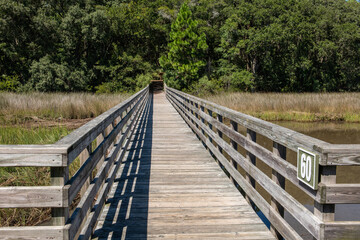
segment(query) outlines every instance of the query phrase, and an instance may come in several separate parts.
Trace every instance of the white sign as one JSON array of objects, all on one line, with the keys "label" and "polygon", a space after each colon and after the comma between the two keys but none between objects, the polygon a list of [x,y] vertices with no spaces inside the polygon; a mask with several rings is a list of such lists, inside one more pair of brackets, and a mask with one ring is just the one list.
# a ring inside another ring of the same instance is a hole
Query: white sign
[{"label": "white sign", "polygon": [[297,178],[302,182],[308,186],[315,190],[318,188],[318,180],[319,158],[316,154],[301,148],[298,148],[297,157]]}]

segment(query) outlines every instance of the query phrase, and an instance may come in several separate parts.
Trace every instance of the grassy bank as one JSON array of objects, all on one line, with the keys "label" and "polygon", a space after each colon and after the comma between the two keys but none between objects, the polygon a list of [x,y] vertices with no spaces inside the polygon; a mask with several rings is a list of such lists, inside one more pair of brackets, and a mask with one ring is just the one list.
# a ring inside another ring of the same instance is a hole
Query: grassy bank
[{"label": "grassy bank", "polygon": [[[86,93],[58,94],[31,93],[27,94],[0,93],[0,144],[50,144],[54,143],[88,121],[131,96],[127,94],[115,95],[95,95]],[[0,169],[0,186],[42,186],[50,184],[50,169],[46,167],[4,167]],[[0,209],[0,226],[14,226],[37,225],[50,219],[50,208],[28,208],[26,209]],[[70,176],[74,174],[79,167],[79,162],[75,161],[70,167]]]},{"label": "grassy bank", "polygon": [[[50,144],[55,142],[64,136],[66,136],[71,131],[65,127],[48,127],[50,128],[43,127],[31,128],[11,126],[0,127],[0,144]],[[42,186],[50,184],[50,169],[46,167],[4,167],[0,169],[0,186]],[[0,226],[11,226],[32,225],[36,225],[50,219],[50,208],[30,208],[26,209],[0,209]]]},{"label": "grassy bank", "polygon": [[95,117],[121,102],[130,96],[129,94],[104,94],[96,95],[88,93],[72,93],[68,94],[64,93],[30,93],[26,94],[8,93],[0,93],[0,123],[5,124],[22,124],[30,122],[45,120],[55,120],[59,121],[65,119],[83,119]]},{"label": "grassy bank", "polygon": [[302,121],[306,122],[327,121],[360,122],[360,93],[222,93],[215,95],[211,95],[203,97],[205,99],[238,111],[269,121]]}]

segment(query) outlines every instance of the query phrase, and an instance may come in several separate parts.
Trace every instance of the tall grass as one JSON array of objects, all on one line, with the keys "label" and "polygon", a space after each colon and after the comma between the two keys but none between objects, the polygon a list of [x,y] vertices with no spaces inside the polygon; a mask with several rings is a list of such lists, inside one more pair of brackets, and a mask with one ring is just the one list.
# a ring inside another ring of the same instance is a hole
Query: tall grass
[{"label": "tall grass", "polygon": [[40,93],[36,92],[24,94],[12,93],[8,93],[0,92],[0,122],[7,123],[22,123],[35,118],[52,119],[64,118],[67,119],[77,119],[92,118],[97,116],[114,106],[123,101],[131,95],[127,94],[102,94],[96,95],[88,93]]},{"label": "tall grass", "polygon": [[[64,127],[55,127],[47,128],[43,127],[35,128],[31,128],[8,126],[6,127],[0,127],[0,144],[49,144],[55,142],[70,132],[71,131]],[[50,169],[47,167],[2,167],[0,170],[0,186],[44,186],[50,184]],[[30,208],[26,209],[0,209],[0,226],[12,226],[31,225],[35,225],[50,219],[50,208]]]},{"label": "tall grass", "polygon": [[261,118],[265,120],[282,120],[305,121],[337,121],[360,122],[360,93],[221,93],[221,94],[205,96],[204,98],[208,100],[235,110]]},{"label": "tall grass", "polygon": [[[0,93],[0,144],[50,144],[54,143],[71,132],[74,127],[86,122],[89,119],[97,116],[128,98],[130,94],[111,94],[95,95],[87,93],[73,93],[69,94],[59,93],[30,93],[26,94],[4,93]],[[4,167],[0,169],[0,186],[44,186],[50,184],[50,169],[47,167]],[[36,225],[48,220],[52,217],[50,208],[18,208],[16,209],[0,209],[0,226],[13,226]],[[79,167],[79,162],[77,158],[70,166],[69,171],[71,176],[76,172]],[[74,119],[85,119],[86,121],[69,121]]]},{"label": "tall grass", "polygon": [[63,137],[69,134],[70,130],[67,128],[62,126],[47,128],[43,127],[31,128],[20,127],[8,126],[0,127],[0,144],[47,144],[54,143]]}]

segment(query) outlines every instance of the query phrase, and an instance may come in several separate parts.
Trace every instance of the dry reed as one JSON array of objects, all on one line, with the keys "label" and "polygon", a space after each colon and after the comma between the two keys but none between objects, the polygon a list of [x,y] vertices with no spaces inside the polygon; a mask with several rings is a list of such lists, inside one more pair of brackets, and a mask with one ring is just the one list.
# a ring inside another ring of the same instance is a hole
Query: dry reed
[{"label": "dry reed", "polygon": [[204,97],[205,99],[238,111],[268,120],[284,120],[307,121],[320,121],[333,120],[353,122],[360,122],[360,93],[222,93],[217,95],[212,95]]},{"label": "dry reed", "polygon": [[[85,122],[83,120],[75,122],[69,120],[74,119],[83,119],[87,120],[97,116],[128,98],[130,94],[107,94],[95,95],[87,93],[35,93],[21,94],[0,92],[0,144],[50,144],[55,142],[70,132],[73,124],[77,126]],[[50,169],[43,167],[39,168],[31,167],[24,168],[4,167],[0,169],[0,186],[38,186],[50,184]],[[49,208],[17,208],[13,209],[0,209],[0,227],[9,226],[21,226],[36,225],[48,221],[51,217],[51,212]],[[70,175],[73,175],[79,167],[79,162],[77,159],[70,167]],[[36,127],[32,127],[32,122],[37,122]],[[63,118],[66,121],[56,121]],[[48,124],[50,121],[55,123]]]},{"label": "dry reed", "polygon": [[36,92],[25,94],[9,93],[0,93],[0,118],[2,115],[2,119],[14,123],[19,123],[16,121],[25,121],[28,119],[36,118],[55,119],[61,118],[70,119],[78,119],[91,118],[95,117],[128,98],[129,94],[106,94],[96,95],[88,93],[39,93]]}]

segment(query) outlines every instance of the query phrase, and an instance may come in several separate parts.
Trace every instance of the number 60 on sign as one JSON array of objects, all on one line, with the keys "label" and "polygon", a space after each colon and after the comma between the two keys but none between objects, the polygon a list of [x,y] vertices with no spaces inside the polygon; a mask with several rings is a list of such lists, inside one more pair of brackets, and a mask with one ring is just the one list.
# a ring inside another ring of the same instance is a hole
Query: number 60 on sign
[{"label": "number 60 on sign", "polygon": [[313,189],[317,189],[318,183],[318,162],[319,160],[318,155],[315,154],[301,148],[298,148],[297,159],[297,178],[302,182]]}]

